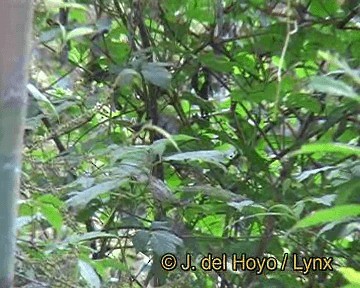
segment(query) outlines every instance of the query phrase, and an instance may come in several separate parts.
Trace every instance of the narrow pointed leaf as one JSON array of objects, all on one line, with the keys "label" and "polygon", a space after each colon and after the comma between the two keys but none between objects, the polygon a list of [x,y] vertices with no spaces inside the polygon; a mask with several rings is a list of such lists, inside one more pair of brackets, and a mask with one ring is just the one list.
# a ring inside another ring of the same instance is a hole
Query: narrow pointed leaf
[{"label": "narrow pointed leaf", "polygon": [[360,215],[360,205],[352,204],[345,205],[337,206],[332,208],[324,209],[316,211],[312,214],[300,220],[294,227],[294,229],[299,228],[304,228],[324,224],[330,222],[341,221],[351,217],[354,217]]}]

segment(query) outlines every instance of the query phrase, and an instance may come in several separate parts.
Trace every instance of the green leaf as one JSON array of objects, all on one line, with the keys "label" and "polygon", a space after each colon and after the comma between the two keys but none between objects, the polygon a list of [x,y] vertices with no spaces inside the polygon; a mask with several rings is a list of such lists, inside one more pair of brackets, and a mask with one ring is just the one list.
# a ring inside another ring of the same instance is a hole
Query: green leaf
[{"label": "green leaf", "polygon": [[346,205],[336,206],[332,208],[324,209],[316,211],[312,214],[300,220],[293,228],[293,229],[309,227],[326,223],[331,222],[344,220],[350,217],[354,217],[360,215],[360,205],[352,204]]},{"label": "green leaf", "polygon": [[356,94],[352,87],[347,85],[347,84],[339,80],[336,80],[332,78],[324,76],[315,76],[311,78],[311,82],[309,83],[309,87],[314,90],[336,96],[344,96],[355,100],[360,101],[360,97]]},{"label": "green leaf", "polygon": [[243,70],[247,72],[249,72],[255,75],[259,74],[258,73],[258,71],[256,68],[256,62],[254,56],[250,53],[245,52],[241,52],[235,56],[236,66],[240,71]]},{"label": "green leaf", "polygon": [[327,17],[331,16],[336,13],[339,7],[338,1],[336,0],[314,0],[310,2],[310,5],[309,10],[312,15],[319,17]]},{"label": "green leaf", "polygon": [[220,237],[223,235],[223,231],[225,226],[225,216],[216,215],[212,214],[213,215],[206,216],[204,215],[197,225],[199,229],[200,229],[206,233],[210,233],[212,235],[216,237]]},{"label": "green leaf", "polygon": [[342,288],[360,288],[360,284],[347,284],[349,285],[342,286]]},{"label": "green leaf", "polygon": [[214,12],[213,5],[209,5],[209,4],[208,0],[199,0],[195,1],[186,1],[186,16],[190,19],[195,19],[200,22],[199,23],[199,25],[203,24],[201,22],[213,22],[214,20]]},{"label": "green leaf", "polygon": [[343,275],[344,278],[352,284],[356,284],[360,286],[360,272],[350,267],[341,267],[337,270]]},{"label": "green leaf", "polygon": [[60,231],[63,224],[63,220],[61,212],[55,207],[51,204],[39,203],[39,205],[41,213],[45,218],[58,232]]},{"label": "green leaf", "polygon": [[129,164],[129,167],[121,167],[124,171],[123,175],[125,176],[135,172],[139,170],[138,165],[143,169],[148,166],[147,165],[151,166],[151,162],[158,156],[153,154],[154,150],[152,147],[146,146],[132,146],[128,147],[124,146],[116,146],[115,144],[114,148],[106,150],[106,154],[109,154],[110,160],[114,162],[119,161],[123,164]]},{"label": "green leaf", "polygon": [[342,183],[336,187],[337,196],[336,201],[337,205],[339,205],[349,203],[357,203],[359,200],[359,195],[358,191],[360,191],[360,177],[354,177],[354,178]]},{"label": "green leaf", "polygon": [[193,140],[196,140],[197,138],[184,134],[177,134],[179,135],[174,135],[172,136],[174,140],[178,143],[185,142],[189,142]]},{"label": "green leaf", "polygon": [[234,64],[229,61],[226,56],[213,54],[215,53],[213,52],[208,52],[208,53],[200,55],[199,58],[200,62],[204,64],[207,67],[215,71],[220,72],[232,72]]},{"label": "green leaf", "polygon": [[293,94],[293,93],[286,98],[286,102],[285,102],[288,107],[295,108],[304,108],[310,111],[315,113],[319,113],[321,109],[321,106],[319,101],[313,97],[307,94],[301,93],[297,93]]},{"label": "green leaf", "polygon": [[69,194],[73,195],[66,201],[67,205],[71,206],[72,207],[83,207],[87,205],[90,201],[100,195],[108,192],[118,187],[124,183],[128,181],[128,179],[117,179],[119,180],[114,180],[101,183],[94,186],[90,188],[80,192],[73,192]]},{"label": "green leaf", "polygon": [[168,89],[170,85],[171,77],[171,75],[169,71],[160,64],[162,63],[144,63],[141,68],[141,72],[144,78],[151,83],[155,85],[164,89]]},{"label": "green leaf", "polygon": [[252,101],[256,103],[259,103],[264,100],[270,102],[275,100],[276,91],[277,87],[275,82],[272,82],[268,83],[264,84],[266,85],[259,83],[256,87],[256,89],[253,89],[251,93],[247,94],[244,95],[247,100]]},{"label": "green leaf", "polygon": [[75,38],[91,34],[95,32],[96,30],[94,28],[90,27],[78,27],[80,28],[76,28],[67,33],[66,36],[65,42]]},{"label": "green leaf", "polygon": [[57,208],[61,208],[62,207],[64,203],[59,198],[54,195],[50,194],[46,194],[44,195],[39,196],[41,197],[36,198],[37,201],[43,203],[50,204],[55,207]]},{"label": "green leaf", "polygon": [[101,283],[99,277],[92,266],[86,262],[80,259],[78,261],[79,271],[80,269],[80,274],[84,279],[87,282],[88,286],[86,287],[95,288],[99,288],[101,287]]},{"label": "green leaf", "polygon": [[339,143],[315,143],[313,144],[307,144],[302,146],[299,150],[295,151],[290,154],[291,156],[303,154],[318,153],[332,153],[348,155],[360,155],[360,148],[356,146]]}]

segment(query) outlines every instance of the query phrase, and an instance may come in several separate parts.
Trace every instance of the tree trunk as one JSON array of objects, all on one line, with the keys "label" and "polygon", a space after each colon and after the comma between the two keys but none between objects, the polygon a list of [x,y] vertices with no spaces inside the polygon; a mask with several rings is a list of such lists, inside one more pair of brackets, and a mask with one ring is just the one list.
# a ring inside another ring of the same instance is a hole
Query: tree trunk
[{"label": "tree trunk", "polygon": [[15,224],[17,213],[17,204],[19,184],[21,169],[22,142],[25,118],[26,102],[27,66],[30,49],[30,39],[32,20],[32,0],[1,0],[0,7],[0,198],[0,287],[3,288],[13,287],[14,262],[16,238]]}]

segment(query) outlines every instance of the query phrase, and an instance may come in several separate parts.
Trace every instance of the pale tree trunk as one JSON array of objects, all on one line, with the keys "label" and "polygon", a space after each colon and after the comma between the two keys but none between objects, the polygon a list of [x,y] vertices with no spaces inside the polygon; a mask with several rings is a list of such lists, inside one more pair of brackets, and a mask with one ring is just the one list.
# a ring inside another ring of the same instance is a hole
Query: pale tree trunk
[{"label": "pale tree trunk", "polygon": [[30,50],[30,39],[32,20],[32,0],[0,0],[0,287],[3,288],[13,287],[14,263],[16,237],[15,224],[17,213],[17,204],[21,166],[22,142],[25,117],[26,101],[27,66]]}]

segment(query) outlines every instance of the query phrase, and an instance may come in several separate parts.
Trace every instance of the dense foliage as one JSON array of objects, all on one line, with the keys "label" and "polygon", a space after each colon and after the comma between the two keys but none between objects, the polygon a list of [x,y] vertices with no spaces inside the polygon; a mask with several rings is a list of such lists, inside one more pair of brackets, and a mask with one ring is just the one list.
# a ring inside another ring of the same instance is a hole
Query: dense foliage
[{"label": "dense foliage", "polygon": [[[17,283],[19,287],[136,287],[161,286],[172,287],[339,287],[347,285],[360,286],[359,214],[360,164],[360,95],[360,37],[359,6],[356,1],[321,0],[271,1],[186,0],[182,1],[142,0],[84,0],[72,1],[49,0],[35,2],[33,57],[28,88],[29,99],[18,224]],[[279,267],[274,271],[264,270],[262,274],[248,271],[232,271],[230,263],[233,253],[239,256],[277,259]],[[165,253],[173,253],[182,264],[188,252],[198,270],[186,272],[178,267],[170,273],[161,268],[160,261]],[[300,258],[320,257],[328,260],[332,257],[331,269],[323,265],[306,273],[294,271],[293,252]],[[221,258],[224,252],[228,258],[227,271],[203,271],[197,261],[210,253]],[[289,261],[282,266],[285,253],[289,254]]]}]

